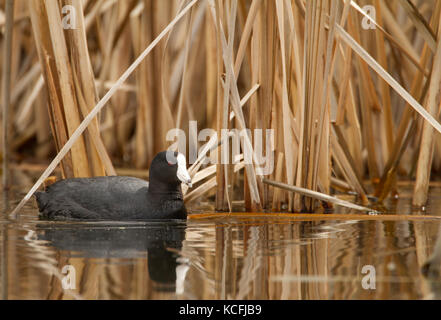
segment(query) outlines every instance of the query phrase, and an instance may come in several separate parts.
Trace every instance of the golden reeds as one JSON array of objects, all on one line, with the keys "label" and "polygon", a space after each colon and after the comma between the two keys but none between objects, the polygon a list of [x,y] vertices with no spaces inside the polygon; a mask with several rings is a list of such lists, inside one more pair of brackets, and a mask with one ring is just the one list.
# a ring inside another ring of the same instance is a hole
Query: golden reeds
[{"label": "golden reeds", "polygon": [[[363,205],[368,205],[368,194],[373,191],[381,202],[392,191],[397,193],[396,183],[402,176],[416,178],[414,204],[425,204],[431,174],[441,165],[441,126],[439,122],[440,58],[439,18],[441,11],[440,1],[430,1],[429,5],[407,0],[312,1],[296,0],[216,0],[188,1],[133,0],[129,1],[31,0],[25,4],[20,0],[17,4],[13,31],[18,40],[11,48],[12,52],[25,52],[20,58],[13,58],[8,73],[6,61],[2,71],[11,75],[11,154],[20,155],[28,148],[28,153],[47,159],[52,139],[58,151],[72,149],[60,163],[64,177],[115,174],[112,163],[146,169],[156,152],[166,149],[173,141],[165,140],[170,129],[183,129],[186,134],[186,149],[201,148],[206,141],[198,141],[198,132],[190,130],[189,121],[197,121],[197,129],[211,128],[216,132],[219,145],[223,129],[252,129],[239,140],[244,170],[236,170],[232,162],[221,163],[223,150],[232,153],[231,141],[225,141],[226,148],[216,148],[214,143],[203,152],[217,153],[218,164],[203,164],[200,157],[190,173],[199,180],[194,190],[188,190],[188,199],[210,195],[215,186],[215,207],[219,210],[232,210],[233,201],[244,201],[246,210],[256,211],[286,208],[290,211],[315,211],[319,203],[291,189],[279,189],[258,179],[261,165],[258,152],[268,155],[274,166],[265,179],[327,195],[350,191],[356,192]],[[63,8],[68,5],[76,10],[76,29],[62,28]],[[256,151],[254,129],[272,130],[274,136]],[[143,53],[149,43],[153,43],[151,54],[139,64],[130,62]],[[71,137],[85,129],[89,121],[88,131],[72,145]],[[367,5],[375,10],[375,16],[368,15]],[[38,141],[37,145],[29,148],[29,141]],[[98,118],[88,118],[91,110]],[[42,116],[46,105],[49,116]],[[53,131],[51,139],[47,133],[49,127]],[[172,19],[180,13],[180,21]]]},{"label": "golden reeds", "polygon": [[14,0],[7,0],[5,6],[6,21],[5,24],[5,37],[3,55],[3,68],[1,85],[2,94],[2,98],[1,102],[2,106],[2,154],[3,158],[2,169],[2,180],[3,188],[6,189],[9,187],[9,142],[10,118],[9,114],[10,104],[11,73],[11,65],[12,43],[13,32],[14,12]]},{"label": "golden reeds", "polygon": [[[433,129],[426,121],[423,125],[421,140],[421,145],[418,160],[415,185],[414,189],[413,204],[417,206],[421,206],[425,204],[427,200],[427,194],[429,185],[431,166],[433,158],[434,140],[433,134],[434,135]],[[441,78],[441,24],[439,24],[438,31],[438,40],[434,55],[427,100],[426,104],[426,108],[431,115],[437,118],[439,117],[440,110],[441,94],[440,90]]]}]

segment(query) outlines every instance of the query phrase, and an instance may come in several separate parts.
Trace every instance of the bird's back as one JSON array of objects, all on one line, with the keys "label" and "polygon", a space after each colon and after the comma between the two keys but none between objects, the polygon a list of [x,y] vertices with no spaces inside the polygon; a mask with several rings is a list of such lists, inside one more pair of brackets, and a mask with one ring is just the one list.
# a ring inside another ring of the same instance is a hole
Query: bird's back
[{"label": "bird's back", "polygon": [[110,177],[76,178],[62,180],[51,185],[43,192],[36,193],[37,201],[40,211],[42,217],[48,219],[64,219],[68,218],[79,219],[117,219],[125,220],[129,218],[133,219],[142,218],[145,213],[150,210],[148,198],[148,182],[137,178],[131,177],[114,176]]}]

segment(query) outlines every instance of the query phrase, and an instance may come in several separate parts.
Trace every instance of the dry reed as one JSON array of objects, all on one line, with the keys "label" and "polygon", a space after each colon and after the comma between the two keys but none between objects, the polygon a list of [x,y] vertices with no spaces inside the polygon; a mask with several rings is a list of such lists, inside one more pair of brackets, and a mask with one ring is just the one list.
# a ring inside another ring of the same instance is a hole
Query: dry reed
[{"label": "dry reed", "polygon": [[[381,202],[392,192],[397,193],[397,181],[416,177],[414,204],[425,205],[430,179],[441,167],[441,126],[439,122],[440,60],[440,3],[404,0],[315,1],[293,0],[212,0],[191,2],[186,0],[166,1],[152,0],[111,1],[51,0],[16,0],[13,29],[5,28],[14,38],[9,62],[7,37],[2,40],[3,108],[10,92],[10,115],[3,109],[3,132],[10,126],[9,144],[2,142],[4,165],[18,158],[46,160],[61,151],[43,176],[56,167],[58,160],[64,177],[116,174],[113,165],[146,169],[154,155],[171,144],[165,139],[170,129],[179,128],[187,132],[187,148],[201,148],[207,141],[197,141],[197,132],[190,132],[189,121],[198,121],[198,129],[213,128],[220,140],[222,129],[271,129],[275,133],[273,141],[261,147],[262,154],[270,154],[275,169],[264,180],[329,195],[354,190],[364,206],[369,205],[368,196],[372,189]],[[316,211],[318,202],[289,188],[279,189],[258,178],[259,156],[254,148],[255,136],[246,134],[240,142],[243,172],[230,164],[219,163],[210,165],[202,163],[216,154],[221,160],[222,150],[212,141],[189,171],[198,180],[194,190],[188,190],[187,200],[215,194],[215,207],[219,210],[232,210],[232,202],[243,201],[247,210]],[[62,23],[67,14],[61,11],[68,4],[76,11],[76,29],[64,29]],[[150,43],[151,55],[132,64]],[[375,8],[375,16],[370,16],[363,10],[367,4]],[[12,90],[4,89],[9,81]],[[180,21],[172,20],[179,13]],[[251,154],[251,163],[244,161]]]}]

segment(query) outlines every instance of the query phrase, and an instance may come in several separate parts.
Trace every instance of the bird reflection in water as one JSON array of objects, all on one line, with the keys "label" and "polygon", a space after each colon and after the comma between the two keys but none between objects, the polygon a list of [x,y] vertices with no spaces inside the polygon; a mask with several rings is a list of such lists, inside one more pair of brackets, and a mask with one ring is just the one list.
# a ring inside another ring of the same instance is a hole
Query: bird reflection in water
[{"label": "bird reflection in water", "polygon": [[115,258],[122,259],[147,257],[148,273],[153,285],[153,290],[160,292],[174,292],[178,294],[183,294],[185,275],[189,268],[187,260],[179,255],[186,232],[186,222],[181,220],[160,221],[120,223],[116,222],[74,223],[46,223],[37,225],[38,240],[50,241],[50,245],[67,254],[71,258]]}]

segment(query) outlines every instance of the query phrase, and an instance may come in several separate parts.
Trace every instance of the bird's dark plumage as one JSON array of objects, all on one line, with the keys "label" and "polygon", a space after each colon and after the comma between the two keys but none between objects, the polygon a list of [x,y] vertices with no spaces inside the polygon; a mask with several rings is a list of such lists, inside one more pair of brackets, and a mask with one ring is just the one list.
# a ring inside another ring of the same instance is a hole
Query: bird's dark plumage
[{"label": "bird's dark plumage", "polygon": [[[40,213],[40,218],[60,220],[73,219],[113,220],[164,219],[185,219],[187,214],[181,189],[181,182],[191,183],[190,178],[185,168],[185,160],[170,162],[166,151],[160,153],[154,158],[150,167],[150,182],[132,177],[117,176],[86,178],[75,178],[62,180],[51,185],[44,191],[35,194]],[[184,156],[177,153],[172,153],[176,160]]]}]

